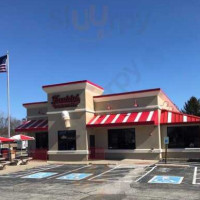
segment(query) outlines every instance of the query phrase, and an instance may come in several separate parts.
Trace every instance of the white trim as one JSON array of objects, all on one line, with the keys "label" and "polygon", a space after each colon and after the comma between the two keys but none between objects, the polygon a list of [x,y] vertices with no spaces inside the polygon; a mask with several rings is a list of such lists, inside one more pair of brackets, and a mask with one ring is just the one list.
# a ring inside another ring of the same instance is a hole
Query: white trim
[{"label": "white trim", "polygon": [[132,113],[128,113],[126,117],[124,118],[123,123],[126,123],[131,114]]},{"label": "white trim", "polygon": [[150,112],[147,119],[148,122],[151,121],[152,117],[153,117],[154,111],[150,111]]},{"label": "white trim", "polygon": [[[171,152],[175,152],[179,153],[177,152],[184,153],[189,153],[187,152],[192,153],[194,152],[195,153],[199,153],[200,152],[200,148],[185,148],[171,149],[167,148],[169,149],[166,151]],[[162,149],[162,152],[165,152],[165,149]]]},{"label": "white trim", "polygon": [[[92,114],[96,113],[92,110],[84,109],[85,108],[81,109],[69,110],[66,110],[70,113],[79,112],[83,112],[94,113]],[[53,114],[60,114],[64,111],[51,111],[46,113],[48,114],[46,115]]]},{"label": "white trim", "polygon": [[142,112],[139,112],[136,117],[134,121],[134,122],[138,122],[142,114]]},{"label": "white trim", "polygon": [[100,117],[101,116],[97,115],[90,124],[94,124]]},{"label": "white trim", "polygon": [[160,153],[162,152],[158,149],[152,149],[154,150],[150,149],[139,149],[129,150],[115,149],[105,149],[105,153]]},{"label": "white trim", "polygon": [[168,112],[168,123],[171,123],[172,121],[172,113],[170,112]]},{"label": "white trim", "polygon": [[102,120],[101,124],[104,124],[109,117],[111,115],[106,115],[106,117]]},{"label": "white trim", "polygon": [[111,123],[112,123],[112,124],[116,122],[120,115],[121,114],[117,114],[114,118]]},{"label": "white trim", "polygon": [[187,116],[183,116],[183,122],[187,122]]},{"label": "white trim", "polygon": [[62,151],[56,150],[58,151],[54,150],[56,151],[50,151],[52,150],[48,151],[48,155],[63,155],[70,154],[68,155],[72,154],[70,155],[79,154],[89,154],[89,151],[87,150],[72,150]]}]

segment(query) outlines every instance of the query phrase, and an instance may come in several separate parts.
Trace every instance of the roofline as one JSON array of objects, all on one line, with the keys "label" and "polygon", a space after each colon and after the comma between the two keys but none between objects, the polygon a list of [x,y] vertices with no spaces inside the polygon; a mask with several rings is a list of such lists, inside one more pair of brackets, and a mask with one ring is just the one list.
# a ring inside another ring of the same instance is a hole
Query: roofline
[{"label": "roofline", "polygon": [[42,101],[44,102],[34,102],[28,103],[24,103],[23,106],[35,105],[40,104],[45,104],[49,102],[46,101]]},{"label": "roofline", "polygon": [[132,94],[142,93],[156,91],[162,91],[161,88],[153,88],[155,89],[151,89],[143,90],[135,91],[120,93],[109,94],[105,95],[95,96],[92,98],[101,98],[115,96],[125,95]]},{"label": "roofline", "polygon": [[67,85],[76,84],[84,83],[88,83],[102,90],[104,90],[104,88],[90,81],[86,80],[83,80],[81,81],[68,82],[66,83],[54,84],[42,86],[42,88],[46,88],[55,87]]},{"label": "roofline", "polygon": [[194,117],[200,119],[200,116],[198,116],[194,115],[181,112],[171,111],[164,109],[160,110],[163,112],[169,112],[177,114],[184,115],[188,117]]}]

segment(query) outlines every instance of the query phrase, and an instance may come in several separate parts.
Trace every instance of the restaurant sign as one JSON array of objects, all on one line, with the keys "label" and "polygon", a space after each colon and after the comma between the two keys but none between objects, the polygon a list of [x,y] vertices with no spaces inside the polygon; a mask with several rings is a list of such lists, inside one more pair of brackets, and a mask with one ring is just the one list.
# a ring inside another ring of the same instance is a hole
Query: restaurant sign
[{"label": "restaurant sign", "polygon": [[60,95],[54,95],[52,98],[52,103],[51,101],[52,106],[56,109],[57,108],[72,107],[76,107],[80,102],[80,98],[78,93],[77,95],[67,95],[64,97],[60,97]]}]

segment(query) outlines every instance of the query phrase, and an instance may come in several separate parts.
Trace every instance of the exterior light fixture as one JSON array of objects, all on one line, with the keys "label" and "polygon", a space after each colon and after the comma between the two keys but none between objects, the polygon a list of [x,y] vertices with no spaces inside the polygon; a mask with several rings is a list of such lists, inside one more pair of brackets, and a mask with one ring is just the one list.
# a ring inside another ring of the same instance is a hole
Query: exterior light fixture
[{"label": "exterior light fixture", "polygon": [[111,110],[111,106],[109,104],[107,107],[107,110]]},{"label": "exterior light fixture", "polygon": [[134,105],[134,107],[138,107],[137,100],[135,100]]}]

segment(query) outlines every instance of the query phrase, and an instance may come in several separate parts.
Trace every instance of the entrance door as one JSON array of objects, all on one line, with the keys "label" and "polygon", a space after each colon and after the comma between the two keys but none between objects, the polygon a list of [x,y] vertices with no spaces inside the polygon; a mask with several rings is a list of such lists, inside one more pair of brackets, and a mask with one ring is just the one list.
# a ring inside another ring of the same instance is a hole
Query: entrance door
[{"label": "entrance door", "polygon": [[90,150],[89,148],[90,152],[89,158],[91,159],[95,159],[95,135],[90,135]]},{"label": "entrance door", "polygon": [[90,148],[95,148],[95,135],[90,135]]},{"label": "entrance door", "polygon": [[36,140],[36,148],[37,149],[33,150],[32,155],[33,159],[40,160],[47,160],[48,158],[47,159],[48,143],[48,132],[42,132],[40,133],[36,133],[35,142]]},{"label": "entrance door", "polygon": [[40,133],[36,133],[36,149],[48,149],[48,133],[46,132],[42,132]]}]

